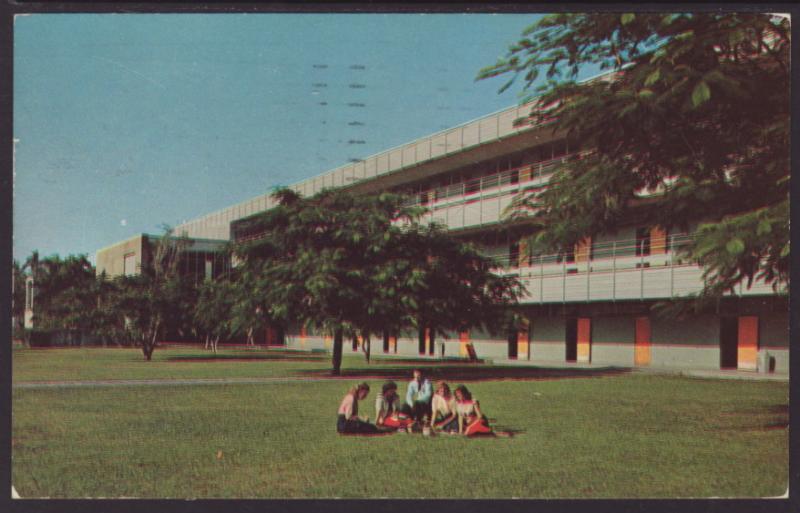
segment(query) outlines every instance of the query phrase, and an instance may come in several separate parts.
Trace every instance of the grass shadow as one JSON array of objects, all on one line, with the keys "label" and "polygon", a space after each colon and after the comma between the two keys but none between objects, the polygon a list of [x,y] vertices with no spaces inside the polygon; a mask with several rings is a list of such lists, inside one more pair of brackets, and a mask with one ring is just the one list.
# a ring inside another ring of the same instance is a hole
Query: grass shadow
[{"label": "grass shadow", "polygon": [[[781,430],[789,428],[789,405],[785,404],[779,404],[759,409],[736,409],[731,411],[723,412],[721,416],[738,422],[732,426],[717,426],[715,430],[722,431],[762,431]],[[760,422],[753,417],[761,417]]]},{"label": "grass shadow", "polygon": [[323,355],[317,356],[307,353],[271,352],[258,352],[246,353],[226,354],[176,355],[165,358],[165,361],[177,363],[236,361],[290,361],[313,362],[325,361],[329,359]]},{"label": "grass shadow", "polygon": [[[629,368],[611,366],[598,368],[556,368],[534,367],[486,366],[472,364],[462,365],[425,366],[424,370],[425,376],[433,381],[475,381],[498,380],[547,380],[614,376],[630,372]],[[410,379],[411,367],[391,367],[382,365],[368,368],[342,369],[339,377],[356,379],[365,378],[405,381]],[[297,374],[316,377],[330,376],[330,369],[307,369],[296,371]]]}]

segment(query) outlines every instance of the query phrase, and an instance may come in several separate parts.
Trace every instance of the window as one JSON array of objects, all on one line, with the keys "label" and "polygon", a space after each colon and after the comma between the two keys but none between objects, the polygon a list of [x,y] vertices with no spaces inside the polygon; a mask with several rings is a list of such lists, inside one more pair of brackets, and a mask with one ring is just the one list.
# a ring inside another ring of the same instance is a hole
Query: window
[{"label": "window", "polygon": [[518,241],[510,243],[509,248],[509,267],[518,267],[520,259],[520,243]]},{"label": "window", "polygon": [[472,179],[468,177],[465,183],[465,194],[471,194],[479,191],[481,187],[481,178]]},{"label": "window", "polygon": [[575,263],[575,250],[574,246],[572,246],[563,252],[558,254],[556,261],[560,263],[562,261],[566,263]]},{"label": "window", "polygon": [[562,140],[555,143],[553,147],[553,158],[557,158],[566,155],[567,151],[566,141]]},{"label": "window", "polygon": [[26,281],[25,286],[26,286],[25,305],[26,309],[31,310],[33,309],[34,293],[34,286],[33,279],[29,277]]},{"label": "window", "polygon": [[642,227],[636,229],[636,239],[635,256],[646,256],[650,255],[651,247],[651,240],[650,229],[646,227]]},{"label": "window", "polygon": [[205,258],[205,263],[204,276],[206,280],[209,280],[213,278],[213,257],[209,255]]},{"label": "window", "polygon": [[123,274],[126,276],[130,276],[136,274],[136,253],[129,253],[124,255],[123,268]]}]

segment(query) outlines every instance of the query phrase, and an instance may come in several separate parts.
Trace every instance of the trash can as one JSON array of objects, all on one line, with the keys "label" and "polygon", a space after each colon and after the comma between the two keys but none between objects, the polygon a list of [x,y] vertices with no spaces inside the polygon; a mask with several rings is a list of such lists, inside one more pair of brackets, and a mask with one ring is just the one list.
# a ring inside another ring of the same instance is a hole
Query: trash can
[{"label": "trash can", "polygon": [[758,367],[758,372],[763,373],[774,372],[774,357],[771,356],[768,351],[762,350],[759,356]]}]

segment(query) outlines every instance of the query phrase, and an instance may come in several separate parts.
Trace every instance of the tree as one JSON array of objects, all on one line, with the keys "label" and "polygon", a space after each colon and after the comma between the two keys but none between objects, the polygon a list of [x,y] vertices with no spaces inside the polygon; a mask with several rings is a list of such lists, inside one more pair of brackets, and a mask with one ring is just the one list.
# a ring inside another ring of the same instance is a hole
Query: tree
[{"label": "tree", "polygon": [[143,263],[140,274],[115,278],[116,292],[115,297],[111,299],[111,309],[121,314],[124,318],[125,331],[131,343],[141,347],[145,360],[150,361],[160,337],[167,331],[185,330],[191,323],[195,294],[190,280],[182,278],[178,269],[180,256],[188,244],[188,239],[174,237],[170,229],[165,227],[165,232],[154,244],[152,261]]},{"label": "tree", "polygon": [[236,252],[241,262],[241,271],[249,276],[248,285],[253,291],[252,296],[263,299],[264,312],[270,318],[285,325],[296,323],[334,334],[333,373],[339,374],[344,337],[370,333],[374,326],[370,323],[369,312],[374,310],[371,278],[374,268],[386,255],[383,248],[398,228],[392,228],[392,220],[410,218],[414,211],[402,206],[402,199],[397,195],[357,196],[338,190],[326,190],[306,200],[292,191],[284,189],[274,193],[280,204],[252,220],[253,229],[262,233],[261,237],[238,246]]},{"label": "tree", "polygon": [[[370,336],[417,326],[421,317],[435,328],[484,318],[481,307],[490,307],[493,300],[514,295],[504,289],[511,281],[491,276],[488,262],[471,249],[450,238],[439,228],[422,229],[417,221],[422,211],[417,207],[405,207],[405,198],[395,194],[355,195],[343,190],[325,190],[310,198],[302,198],[292,191],[282,190],[276,193],[279,205],[251,219],[248,230],[262,235],[235,247],[241,271],[249,275],[248,285],[254,297],[262,298],[265,312],[275,321],[311,326],[333,335],[333,374],[340,373],[343,338],[361,336],[369,344]],[[422,316],[422,308],[434,309],[436,316]]]},{"label": "tree", "polygon": [[71,337],[84,333],[91,333],[95,327],[95,320],[92,312],[97,302],[97,290],[94,267],[85,255],[70,255],[62,259],[57,255],[41,258],[35,250],[22,266],[14,262],[14,314],[17,319],[24,319],[26,292],[26,280],[29,276],[33,279],[34,291],[33,325],[37,328],[50,331],[60,331]]},{"label": "tree", "polygon": [[200,286],[197,303],[194,308],[194,323],[198,327],[199,335],[205,338],[207,348],[209,344],[212,350],[216,355],[220,339],[226,339],[237,333],[234,321],[235,316],[234,312],[239,290],[234,282],[223,276],[216,280],[207,280]]},{"label": "tree", "polygon": [[95,280],[95,292],[97,300],[96,308],[91,313],[93,322],[91,332],[102,340],[104,346],[112,343],[118,346],[129,345],[132,341],[126,328],[124,312],[120,308],[120,299],[124,296],[121,286],[120,280],[109,280],[104,270]]},{"label": "tree", "polygon": [[[541,95],[527,122],[552,121],[552,131],[565,134],[572,145],[588,151],[558,169],[545,191],[517,198],[512,216],[529,216],[540,229],[529,247],[533,250],[564,250],[586,236],[613,230],[625,220],[634,216],[646,225],[688,230],[698,218],[702,221],[685,252],[703,267],[707,285],[700,296],[717,298],[744,280],[748,287],[758,278],[780,290],[789,280],[789,65],[790,27],[787,18],[755,13],[702,13],[698,14],[606,13],[550,15],[528,28],[504,58],[480,72],[478,78],[511,74],[505,89],[522,76],[525,93]],[[578,73],[589,65],[615,71],[609,76],[577,84]],[[547,81],[536,87],[543,73]]]},{"label": "tree", "polygon": [[54,330],[65,330],[72,333],[89,333],[92,329],[93,320],[91,314],[97,303],[94,267],[85,255],[71,256],[61,259],[57,254],[40,260],[35,285],[37,293],[34,314],[34,326]]},{"label": "tree", "polygon": [[125,340],[122,319],[116,309],[114,300],[119,294],[118,285],[103,275],[95,277],[95,268],[85,255],[72,255],[62,258],[57,255],[39,258],[38,252],[34,252],[22,266],[14,261],[14,315],[20,329],[25,307],[25,283],[28,276],[33,277],[35,289],[34,310],[34,328],[82,341],[84,336],[92,336],[106,344],[110,342],[120,343]]},{"label": "tree", "polygon": [[393,252],[396,256],[390,262],[391,273],[396,277],[396,289],[400,291],[400,301],[411,325],[418,331],[421,352],[424,348],[425,331],[429,330],[432,338],[437,334],[444,336],[450,331],[461,331],[479,326],[494,334],[506,329],[506,311],[515,303],[522,292],[521,284],[516,277],[498,275],[493,272],[494,263],[482,254],[472,245],[451,237],[443,226],[432,224],[425,226],[413,224],[402,233]]},{"label": "tree", "polygon": [[19,333],[24,329],[24,317],[26,293],[25,288],[26,275],[24,273],[22,267],[16,259],[12,263],[12,319],[13,323],[12,328],[14,338],[17,338]]}]

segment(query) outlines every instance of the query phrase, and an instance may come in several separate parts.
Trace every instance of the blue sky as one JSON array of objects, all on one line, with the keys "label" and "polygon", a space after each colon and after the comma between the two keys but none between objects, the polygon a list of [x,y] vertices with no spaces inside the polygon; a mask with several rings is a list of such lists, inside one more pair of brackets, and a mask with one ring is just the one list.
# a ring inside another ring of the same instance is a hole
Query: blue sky
[{"label": "blue sky", "polygon": [[16,141],[14,204],[14,259],[23,260],[36,248],[41,255],[94,254],[97,249],[142,232],[159,233],[161,224],[176,224],[318,174],[348,162],[517,103],[519,87],[497,95],[503,78],[474,82],[479,68],[493,63],[538,15],[524,14],[43,14],[16,18],[14,38],[14,135]]}]

